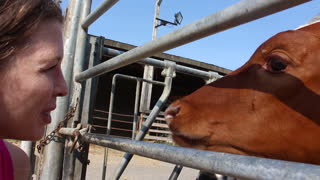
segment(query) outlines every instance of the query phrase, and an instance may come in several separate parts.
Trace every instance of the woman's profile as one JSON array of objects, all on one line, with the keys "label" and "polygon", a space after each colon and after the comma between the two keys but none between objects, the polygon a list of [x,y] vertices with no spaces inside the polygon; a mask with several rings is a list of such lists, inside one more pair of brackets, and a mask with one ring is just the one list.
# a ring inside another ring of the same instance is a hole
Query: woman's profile
[{"label": "woman's profile", "polygon": [[0,179],[26,179],[29,175],[29,160],[25,153],[17,147],[3,140],[5,139],[29,140],[34,141],[39,140],[43,135],[45,126],[51,122],[51,118],[50,114],[56,107],[56,98],[67,94],[67,87],[61,71],[61,63],[63,56],[63,52],[62,29],[63,19],[60,7],[52,0],[1,0],[0,3],[0,106]]}]

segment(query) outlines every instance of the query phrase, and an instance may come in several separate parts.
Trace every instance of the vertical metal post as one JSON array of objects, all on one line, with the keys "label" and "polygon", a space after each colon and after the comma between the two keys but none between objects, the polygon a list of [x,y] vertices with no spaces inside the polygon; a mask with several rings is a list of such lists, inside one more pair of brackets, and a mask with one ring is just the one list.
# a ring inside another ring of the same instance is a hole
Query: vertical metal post
[{"label": "vertical metal post", "polygon": [[26,153],[29,158],[29,160],[31,167],[30,169],[31,175],[35,174],[36,161],[36,157],[34,152],[35,148],[35,142],[29,141],[21,141],[20,148]]},{"label": "vertical metal post", "polygon": [[[64,59],[62,62],[62,70],[70,91],[70,87],[72,80],[74,60],[74,54],[76,47],[76,42],[78,31],[80,14],[82,6],[82,0],[70,0],[69,5],[69,9],[65,26],[64,37]],[[62,167],[64,142],[53,141],[45,147],[43,153],[42,161],[39,173],[40,179],[47,180],[55,180],[61,178],[61,171]],[[52,122],[47,126],[47,130],[46,134],[48,134],[55,129],[62,120],[63,120],[66,113],[68,111],[70,94],[68,96],[57,98],[57,109],[52,112]]]},{"label": "vertical metal post", "polygon": [[[87,124],[87,123],[91,124],[90,121],[92,121],[93,111],[94,111],[94,107],[97,91],[99,79],[99,77],[95,77],[90,79],[86,80],[84,93],[83,100],[83,104],[81,118],[81,123],[83,124]],[[90,45],[87,45],[91,47],[89,57],[87,57],[89,60],[88,65],[88,69],[100,63],[103,55],[103,51],[104,39],[103,37],[97,37],[91,36],[89,42],[90,40]]]},{"label": "vertical metal post", "polygon": [[34,142],[30,141],[21,141],[20,148],[26,153],[29,158],[31,157],[32,151],[32,143]]},{"label": "vertical metal post", "polygon": [[[83,99],[81,117],[81,124],[84,125],[89,124],[92,119],[94,108],[94,104],[95,102],[99,77],[94,77],[96,78],[87,79],[89,80],[85,81],[85,85],[83,88],[84,92],[82,98]],[[102,54],[102,50],[104,41],[104,37],[90,37],[90,45],[87,45],[91,47],[90,52],[86,58],[90,59],[89,60],[88,64],[88,68],[90,68],[100,63],[101,62]],[[78,157],[75,164],[74,173],[74,179],[85,179],[86,175],[86,162],[88,162],[89,143],[83,143],[84,147],[83,146],[84,152],[80,153],[75,153],[79,156]],[[83,164],[80,164],[81,160]]]},{"label": "vertical metal post", "polygon": [[[106,135],[110,135],[111,130],[112,116],[114,100],[116,84],[117,75],[115,75],[114,77],[113,75],[111,90],[110,100],[109,107],[107,128]],[[104,158],[102,174],[102,180],[105,180],[106,176],[107,169],[108,155],[108,148],[104,148]]]},{"label": "vertical metal post", "polygon": [[[91,123],[88,121],[92,120],[93,113],[94,109],[94,104],[96,97],[97,89],[98,85],[99,77],[95,77],[95,78],[88,79],[85,83],[85,90],[83,98],[83,103],[81,119],[81,123],[84,124]],[[103,54],[103,50],[104,38],[102,37],[90,37],[91,51],[90,51],[88,68],[90,68],[100,63]],[[82,173],[81,178],[81,179],[85,179],[85,173]],[[76,174],[80,173],[76,171],[75,171],[75,175]],[[87,160],[87,157],[83,159]],[[83,169],[82,172],[84,171]]]},{"label": "vertical metal post", "polygon": [[[165,75],[165,86],[162,94],[156,104],[153,108],[150,114],[144,123],[143,123],[141,128],[135,139],[140,141],[143,140],[147,132],[150,128],[153,122],[163,107],[166,101],[170,94],[172,85],[172,79],[174,78],[175,74],[175,66],[176,66],[174,62],[165,61],[166,63],[166,68],[162,71],[163,75]],[[118,180],[120,178],[128,164],[132,158],[134,154],[126,153],[123,157],[117,170],[115,174],[114,179]]]},{"label": "vertical metal post", "polygon": [[[64,159],[63,164],[63,174],[62,179],[65,180],[81,179],[85,179],[88,146],[86,143],[84,149],[81,153],[74,151],[71,153],[69,153],[71,147],[68,145],[72,139],[70,137],[65,143]],[[85,53],[87,49],[87,28],[82,28],[81,23],[88,15],[91,9],[91,0],[82,0],[82,10],[78,26],[77,47],[75,53],[73,74],[73,78],[77,74],[83,71],[85,62]],[[71,105],[75,107],[78,102],[79,104],[76,109],[75,116],[68,123],[68,127],[75,127],[75,124],[80,123],[74,121],[78,121],[82,118],[80,117],[83,100],[81,96],[82,92],[82,86],[85,82],[81,84],[72,80],[72,91],[70,92],[72,96]]]},{"label": "vertical metal post", "polygon": [[[140,111],[143,112],[149,111],[150,107],[151,98],[152,88],[152,84],[145,82],[143,82],[142,87],[141,99],[140,106]],[[155,11],[153,26],[152,36],[152,40],[155,40],[157,35],[157,27],[158,21],[157,19],[159,15],[160,11],[160,7],[162,0],[156,0]],[[144,73],[143,78],[148,80],[152,80],[153,79],[154,71],[154,67],[150,65],[145,65],[144,68]]]},{"label": "vertical metal post", "polygon": [[136,88],[135,104],[134,111],[134,117],[133,121],[132,134],[132,139],[135,139],[136,134],[136,130],[138,117],[138,109],[140,96],[140,92],[141,82],[139,81],[137,81]]},{"label": "vertical metal post", "polygon": [[162,0],[156,0],[155,11],[153,26],[152,36],[152,40],[155,40],[157,36],[157,28],[158,22],[157,18],[159,17],[161,2],[162,4]]}]

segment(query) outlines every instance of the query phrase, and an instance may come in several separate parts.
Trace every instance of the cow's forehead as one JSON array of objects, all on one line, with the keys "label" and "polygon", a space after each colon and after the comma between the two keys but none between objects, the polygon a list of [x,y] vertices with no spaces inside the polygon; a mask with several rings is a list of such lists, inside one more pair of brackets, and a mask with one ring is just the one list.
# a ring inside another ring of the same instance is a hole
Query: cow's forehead
[{"label": "cow's forehead", "polygon": [[262,53],[263,55],[267,55],[273,51],[276,50],[282,50],[290,54],[290,56],[294,59],[298,61],[303,57],[310,51],[312,50],[319,49],[320,43],[320,39],[311,33],[305,31],[301,31],[291,30],[293,31],[288,31],[280,33],[279,33],[268,40],[264,43],[258,48],[258,52]]},{"label": "cow's forehead", "polygon": [[298,56],[303,56],[309,50],[316,48],[320,46],[320,22],[316,22],[314,20],[311,24],[303,26],[295,30],[290,30],[278,33],[269,39],[259,46],[256,52],[260,52],[263,54],[268,53],[275,49],[282,49],[286,51],[294,53]]},{"label": "cow's forehead", "polygon": [[314,43],[319,40],[314,35],[304,31],[300,31],[291,30],[283,32],[277,34],[269,39],[263,43],[262,47],[266,47],[270,46],[271,49],[280,48],[287,50],[289,50],[293,48],[301,48],[301,46],[307,46],[311,43]]},{"label": "cow's forehead", "polygon": [[306,26],[304,26],[300,28],[296,29],[296,31],[302,31],[311,33],[315,36],[319,38],[320,38],[320,21],[319,23],[318,21],[314,23]]}]

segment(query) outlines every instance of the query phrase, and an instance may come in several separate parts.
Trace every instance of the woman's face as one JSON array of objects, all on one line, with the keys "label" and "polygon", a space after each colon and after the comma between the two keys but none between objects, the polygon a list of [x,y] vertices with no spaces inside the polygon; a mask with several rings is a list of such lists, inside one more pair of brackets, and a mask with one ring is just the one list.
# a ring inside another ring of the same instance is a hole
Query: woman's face
[{"label": "woman's face", "polygon": [[25,140],[37,140],[41,138],[43,134],[45,125],[49,124],[51,121],[50,113],[56,108],[56,100],[58,96],[65,96],[67,93],[67,87],[61,71],[61,63],[63,55],[62,24],[55,20],[43,20],[27,41],[25,47],[14,55],[8,64],[0,69],[0,138],[9,138]]}]

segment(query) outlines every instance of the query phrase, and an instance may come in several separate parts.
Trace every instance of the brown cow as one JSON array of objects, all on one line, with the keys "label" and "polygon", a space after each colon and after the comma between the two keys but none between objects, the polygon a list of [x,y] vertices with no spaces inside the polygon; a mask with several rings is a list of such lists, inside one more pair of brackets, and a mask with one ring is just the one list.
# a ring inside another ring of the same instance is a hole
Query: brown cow
[{"label": "brown cow", "polygon": [[292,161],[316,164],[320,164],[320,65],[320,22],[296,30],[292,30],[280,33],[274,36],[261,45],[246,64],[228,75],[218,80],[171,104],[166,111],[166,120],[173,134],[172,138],[178,144],[182,146],[214,151]]}]

